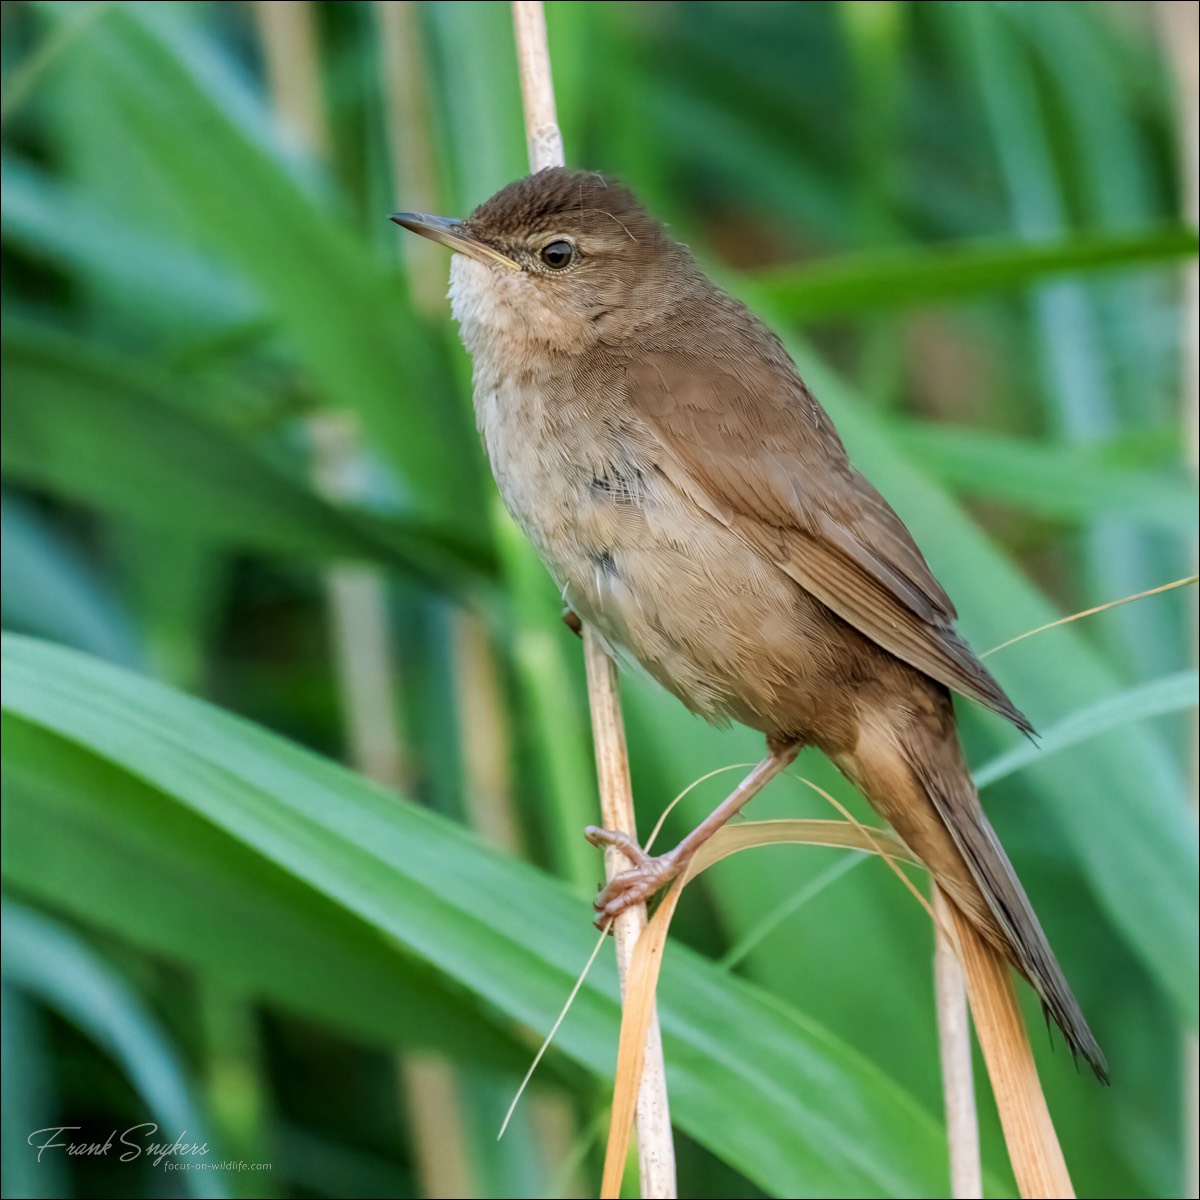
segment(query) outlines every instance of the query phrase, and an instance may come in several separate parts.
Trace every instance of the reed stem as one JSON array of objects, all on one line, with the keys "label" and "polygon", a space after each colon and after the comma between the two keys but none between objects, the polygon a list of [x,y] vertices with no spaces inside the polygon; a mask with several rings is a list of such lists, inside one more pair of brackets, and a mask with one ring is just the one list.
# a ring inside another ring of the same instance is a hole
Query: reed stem
[{"label": "reed stem", "polygon": [[936,918],[934,964],[936,1009],[950,1168],[951,1194],[955,1200],[981,1200],[983,1192],[978,1125],[972,1068],[970,1023],[963,971],[947,931],[950,924],[947,902],[939,887],[932,885],[932,905]]},{"label": "reed stem", "polygon": [[[584,648],[603,826],[637,834],[624,730],[616,682],[616,669],[596,631],[584,628]],[[513,13],[531,170],[564,165],[563,145],[557,122],[543,5],[539,0],[514,0]],[[675,1164],[661,1036],[656,1012],[648,1024],[645,1058],[635,1118],[642,1197],[648,1198],[676,1197]],[[614,923],[613,930],[622,995],[635,946],[648,920],[644,904],[623,913]],[[628,865],[618,851],[608,848],[604,856],[608,879]]]}]

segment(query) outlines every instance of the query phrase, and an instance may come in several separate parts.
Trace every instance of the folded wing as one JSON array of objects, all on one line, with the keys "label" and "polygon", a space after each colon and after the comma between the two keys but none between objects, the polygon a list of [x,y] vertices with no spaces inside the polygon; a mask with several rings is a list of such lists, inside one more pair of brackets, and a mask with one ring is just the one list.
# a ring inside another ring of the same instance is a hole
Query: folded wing
[{"label": "folded wing", "polygon": [[779,360],[705,359],[704,365],[683,353],[656,353],[626,366],[628,399],[662,445],[662,469],[676,488],[766,556],[793,580],[866,637],[932,678],[1005,716],[1027,734],[1033,728],[954,628],[956,612],[901,520],[873,487],[851,467],[832,424],[779,349]]}]

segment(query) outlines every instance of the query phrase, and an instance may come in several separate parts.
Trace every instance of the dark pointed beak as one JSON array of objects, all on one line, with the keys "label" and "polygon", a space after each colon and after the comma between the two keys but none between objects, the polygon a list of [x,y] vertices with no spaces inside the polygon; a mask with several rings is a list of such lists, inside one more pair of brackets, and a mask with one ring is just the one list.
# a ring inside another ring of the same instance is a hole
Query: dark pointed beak
[{"label": "dark pointed beak", "polygon": [[415,213],[398,212],[390,214],[390,220],[405,228],[486,264],[498,264],[512,270],[520,270],[520,265],[507,256],[478,239],[457,220]]}]

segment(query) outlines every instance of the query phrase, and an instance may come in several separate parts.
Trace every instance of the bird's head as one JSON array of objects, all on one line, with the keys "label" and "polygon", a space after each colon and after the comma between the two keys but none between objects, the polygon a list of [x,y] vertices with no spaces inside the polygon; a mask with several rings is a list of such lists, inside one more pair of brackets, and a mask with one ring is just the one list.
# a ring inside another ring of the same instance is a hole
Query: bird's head
[{"label": "bird's head", "polygon": [[462,221],[410,213],[391,214],[393,222],[453,249],[450,296],[468,348],[474,352],[492,347],[499,340],[527,346],[532,354],[540,347],[583,352],[601,343],[614,344],[671,309],[681,278],[679,267],[688,264],[683,276],[692,277],[687,252],[668,238],[661,224],[648,214],[629,189],[598,174],[550,168],[507,185]]}]

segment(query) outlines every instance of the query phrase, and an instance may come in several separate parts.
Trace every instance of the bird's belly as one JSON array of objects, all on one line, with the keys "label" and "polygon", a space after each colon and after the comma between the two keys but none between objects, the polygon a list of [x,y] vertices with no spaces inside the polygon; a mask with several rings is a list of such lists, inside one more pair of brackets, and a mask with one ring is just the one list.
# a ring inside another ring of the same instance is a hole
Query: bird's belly
[{"label": "bird's belly", "polygon": [[695,712],[717,722],[731,718],[769,733],[808,734],[824,722],[814,705],[836,673],[842,624],[771,563],[664,483],[650,491],[644,506],[623,521],[607,552],[567,584],[567,599],[585,620],[592,620],[615,648],[629,655]]},{"label": "bird's belly", "polygon": [[519,432],[510,420],[492,428],[481,410],[481,424],[496,480],[508,508],[534,545],[574,611],[597,628],[618,655],[632,659],[694,711],[712,720],[734,719],[769,733],[805,734],[832,716],[815,708],[818,694],[828,707],[829,684],[855,650],[846,640],[848,628],[772,563],[680,493],[654,465],[652,448],[626,429],[605,445],[575,443],[568,430],[549,438],[534,422]]}]

